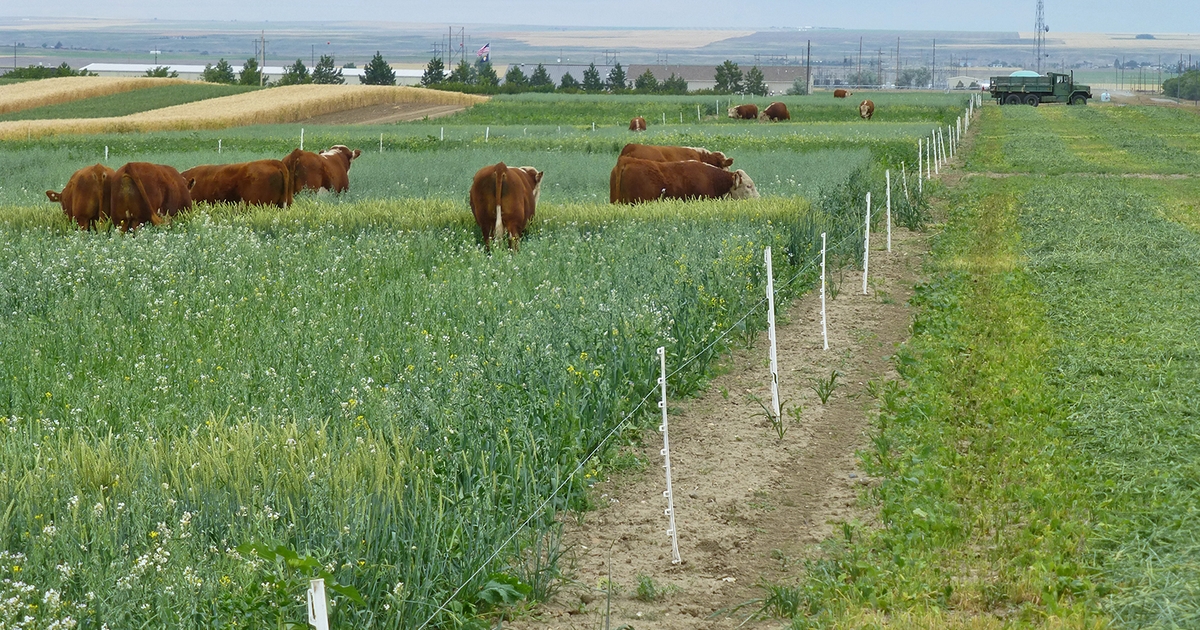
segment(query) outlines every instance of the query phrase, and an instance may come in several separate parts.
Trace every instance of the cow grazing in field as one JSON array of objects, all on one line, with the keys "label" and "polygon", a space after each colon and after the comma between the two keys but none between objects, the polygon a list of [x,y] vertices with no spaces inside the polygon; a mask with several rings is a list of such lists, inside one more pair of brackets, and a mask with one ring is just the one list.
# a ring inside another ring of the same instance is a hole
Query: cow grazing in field
[{"label": "cow grazing in field", "polygon": [[349,190],[349,181],[348,174],[353,160],[361,155],[361,150],[357,149],[352,150],[344,145],[335,145],[320,154],[296,149],[283,159],[293,176],[293,192],[297,193],[303,190],[319,191],[323,189],[338,193]]},{"label": "cow grazing in field", "polygon": [[760,114],[760,120],[768,121],[790,120],[790,114],[785,104],[781,102],[773,102]]},{"label": "cow grazing in field", "polygon": [[[706,163],[718,168],[727,169],[733,164],[734,160],[726,157],[723,153],[710,151],[704,148],[694,147],[663,146],[645,145],[630,143],[623,148],[619,158],[629,157],[660,162],[672,162],[694,160]],[[618,193],[616,183],[617,169],[613,169],[610,175],[610,203],[617,203]]]},{"label": "cow grazing in field", "polygon": [[736,199],[758,198],[759,194],[753,182],[744,171],[730,172],[699,161],[659,162],[622,156],[614,168],[610,181],[614,191],[612,202],[629,204],[663,199],[720,198],[725,197]]},{"label": "cow grazing in field", "polygon": [[751,120],[757,118],[759,111],[757,105],[751,104],[744,104],[728,108],[727,112],[728,118]]},{"label": "cow grazing in field", "polygon": [[875,108],[874,103],[868,99],[862,101],[859,106],[860,117],[865,120],[869,120],[872,118]]},{"label": "cow grazing in field", "polygon": [[843,89],[839,88],[834,90],[833,94],[835,98],[845,98],[848,96],[853,95],[853,92]]},{"label": "cow grazing in field", "polygon": [[519,240],[529,220],[533,217],[540,192],[540,183],[544,174],[533,167],[509,167],[502,162],[482,168],[475,174],[469,195],[469,202],[476,220],[481,230],[485,248],[489,252],[492,238],[502,238],[506,232],[510,237],[509,248],[519,250]]},{"label": "cow grazing in field", "polygon": [[294,192],[292,172],[282,160],[259,160],[244,163],[196,166],[181,173],[185,180],[195,180],[190,192],[193,202],[222,203],[245,203],[251,205],[273,205],[282,208],[292,205]]},{"label": "cow grazing in field", "polygon": [[158,225],[165,223],[165,217],[174,215],[183,210],[190,209],[192,205],[189,187],[192,182],[188,181],[173,167],[142,162],[131,162],[116,170],[110,178],[110,209],[112,222],[125,231],[148,222]]},{"label": "cow grazing in field", "polygon": [[45,191],[50,201],[60,203],[66,216],[77,223],[82,230],[92,228],[98,220],[106,218],[110,215],[109,183],[115,171],[107,166],[98,163],[75,172],[61,192]]},{"label": "cow grazing in field", "polygon": [[639,116],[634,118],[630,120],[629,130],[634,131],[646,131],[647,126],[646,121],[643,117]]}]

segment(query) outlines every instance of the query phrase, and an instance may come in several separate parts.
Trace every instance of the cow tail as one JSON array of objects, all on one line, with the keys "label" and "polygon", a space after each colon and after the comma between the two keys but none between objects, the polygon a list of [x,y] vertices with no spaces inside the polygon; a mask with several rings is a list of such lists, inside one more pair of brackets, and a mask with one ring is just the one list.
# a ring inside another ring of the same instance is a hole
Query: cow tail
[{"label": "cow tail", "polygon": [[140,179],[132,177],[127,171],[126,176],[129,177],[134,184],[141,198],[142,202],[149,211],[150,221],[157,226],[162,225],[162,218],[156,218],[158,214],[158,209],[153,207]]},{"label": "cow tail", "polygon": [[507,168],[497,168],[495,177],[496,181],[496,185],[495,196],[496,194],[495,222],[493,238],[503,238],[502,207],[502,187],[506,177]]}]

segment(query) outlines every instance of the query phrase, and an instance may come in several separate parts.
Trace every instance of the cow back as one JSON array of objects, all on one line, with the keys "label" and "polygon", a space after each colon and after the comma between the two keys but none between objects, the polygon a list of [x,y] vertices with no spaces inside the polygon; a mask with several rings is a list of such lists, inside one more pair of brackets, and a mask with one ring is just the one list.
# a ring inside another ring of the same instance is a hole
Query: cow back
[{"label": "cow back", "polygon": [[733,160],[726,157],[723,153],[710,151],[704,148],[694,147],[644,145],[632,143],[625,145],[620,155],[624,157],[633,157],[655,161],[679,161],[694,160],[704,162],[720,168],[727,168],[733,164]]},{"label": "cow back", "polygon": [[635,203],[663,199],[717,198],[728,194],[734,184],[734,175],[727,171],[699,161],[659,162],[624,156],[619,159],[609,183],[616,192],[610,192],[616,203]]},{"label": "cow back", "polygon": [[[114,170],[100,163],[77,170],[72,176],[58,198],[64,213],[68,218],[77,222],[80,228],[86,229],[93,226],[97,220],[110,216],[109,188]],[[48,196],[53,191],[47,191]]]},{"label": "cow back", "polygon": [[764,110],[762,118],[769,121],[788,120],[790,119],[790,114],[785,103],[780,102],[773,102]]},{"label": "cow back", "polygon": [[163,216],[173,216],[182,210],[189,209],[192,203],[187,184],[182,175],[173,167],[142,162],[132,162],[123,166],[114,173],[110,191],[110,209],[113,222],[125,230],[149,222],[161,225]]}]

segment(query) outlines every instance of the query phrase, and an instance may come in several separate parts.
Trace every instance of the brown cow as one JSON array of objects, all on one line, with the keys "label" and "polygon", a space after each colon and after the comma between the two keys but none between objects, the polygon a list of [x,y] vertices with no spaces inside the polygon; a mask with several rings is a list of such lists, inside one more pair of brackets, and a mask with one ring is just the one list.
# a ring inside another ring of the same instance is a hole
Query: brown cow
[{"label": "brown cow", "polygon": [[860,117],[865,120],[869,120],[872,118],[875,108],[874,103],[868,99],[862,101],[859,106]]},{"label": "brown cow", "polygon": [[[703,148],[695,147],[660,146],[629,143],[624,147],[619,157],[630,157],[660,162],[670,162],[694,160],[706,163],[718,168],[727,169],[733,164],[734,160],[726,157],[722,152],[713,152]],[[610,174],[610,203],[617,203],[618,193],[616,183],[617,170],[615,168]]]},{"label": "brown cow", "polygon": [[854,93],[845,89],[837,88],[839,89],[835,89],[833,94],[835,98],[845,98],[850,95]]},{"label": "brown cow", "polygon": [[727,112],[728,118],[752,120],[758,117],[759,111],[757,105],[751,104],[744,104],[728,108]]},{"label": "brown cow", "polygon": [[61,203],[64,213],[68,218],[77,222],[81,229],[91,229],[99,219],[107,218],[110,214],[108,185],[115,171],[107,166],[98,164],[80,169],[74,173],[61,193],[48,190],[45,195],[53,202]]},{"label": "brown cow", "polygon": [[131,162],[116,170],[110,179],[110,205],[112,222],[124,231],[137,227],[146,222],[161,226],[165,221],[164,216],[173,216],[182,210],[191,209],[192,202],[189,191],[189,182],[173,167],[142,162]]},{"label": "brown cow", "polygon": [[781,102],[773,102],[760,114],[760,120],[768,121],[790,120],[790,115],[785,104]]},{"label": "brown cow", "polygon": [[190,192],[193,202],[222,203],[244,203],[252,205],[273,205],[282,208],[292,205],[294,191],[291,170],[281,160],[260,160],[244,163],[196,166],[181,173],[185,180],[195,180]]},{"label": "brown cow", "polygon": [[717,198],[726,197],[737,199],[759,198],[759,194],[753,182],[743,170],[731,172],[698,161],[660,162],[627,157],[620,157],[613,171],[612,182],[616,193],[613,203],[636,203],[661,199]]},{"label": "brown cow", "polygon": [[469,195],[469,203],[482,233],[485,249],[490,251],[491,238],[502,238],[505,231],[511,237],[509,247],[519,251],[519,240],[528,222],[534,214],[540,193],[540,183],[544,174],[533,167],[508,167],[501,162],[495,165],[482,168],[475,174]]},{"label": "brown cow", "polygon": [[646,121],[643,117],[639,116],[632,119],[629,126],[629,131],[646,131],[647,126]]},{"label": "brown cow", "polygon": [[361,155],[361,150],[357,149],[352,150],[344,145],[335,145],[329,149],[319,154],[297,149],[284,158],[284,162],[293,175],[293,192],[297,193],[306,189],[317,191],[324,189],[337,193],[344,192],[349,189],[348,172],[354,159]]}]

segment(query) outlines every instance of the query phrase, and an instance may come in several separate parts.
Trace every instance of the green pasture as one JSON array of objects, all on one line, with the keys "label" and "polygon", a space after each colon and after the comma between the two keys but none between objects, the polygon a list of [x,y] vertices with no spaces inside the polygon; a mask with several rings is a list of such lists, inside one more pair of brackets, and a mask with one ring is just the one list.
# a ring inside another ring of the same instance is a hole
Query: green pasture
[{"label": "green pasture", "polygon": [[0,116],[0,121],[19,120],[93,118],[122,116],[186,103],[248,92],[259,88],[251,86],[239,86],[212,84],[179,84],[144,88],[121,93],[84,99],[12,112]]}]

